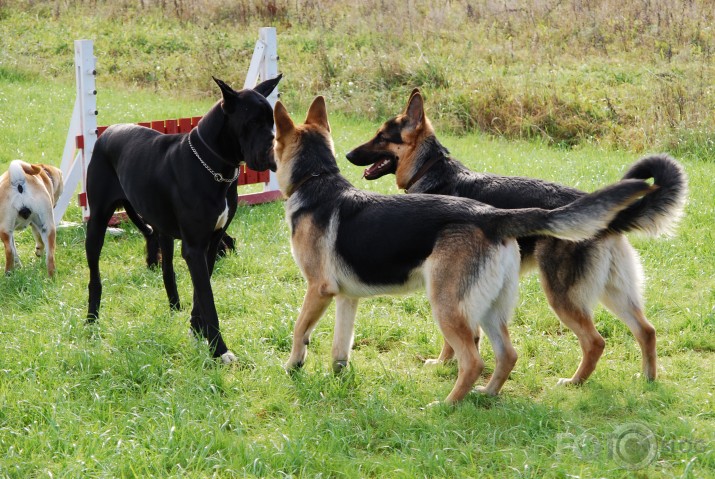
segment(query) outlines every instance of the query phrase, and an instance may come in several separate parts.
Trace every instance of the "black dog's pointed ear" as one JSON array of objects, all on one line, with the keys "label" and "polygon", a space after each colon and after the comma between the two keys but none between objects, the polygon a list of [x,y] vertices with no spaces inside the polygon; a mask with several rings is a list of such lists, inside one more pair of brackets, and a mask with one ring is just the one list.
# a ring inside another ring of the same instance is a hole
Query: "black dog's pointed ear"
[{"label": "black dog's pointed ear", "polygon": [[278,76],[272,79],[266,80],[259,84],[254,87],[253,90],[259,93],[265,97],[267,97],[271,94],[278,84],[281,79],[283,75],[279,74]]},{"label": "black dog's pointed ear", "polygon": [[235,107],[235,101],[237,98],[237,92],[227,84],[223,81],[212,76],[213,81],[214,80],[221,90],[223,100],[222,105],[222,109],[227,113],[232,113]]},{"label": "black dog's pointed ear", "polygon": [[418,89],[417,87],[413,89],[409,96],[409,100],[410,99],[416,94],[420,93],[419,87]]},{"label": "black dog's pointed ear", "polygon": [[212,76],[212,78],[219,87],[221,90],[224,97],[229,93],[237,93],[230,86],[223,81]]},{"label": "black dog's pointed ear", "polygon": [[413,127],[419,126],[422,122],[424,118],[424,103],[423,98],[418,89],[414,89],[407,105],[404,115],[409,119],[410,123]]}]

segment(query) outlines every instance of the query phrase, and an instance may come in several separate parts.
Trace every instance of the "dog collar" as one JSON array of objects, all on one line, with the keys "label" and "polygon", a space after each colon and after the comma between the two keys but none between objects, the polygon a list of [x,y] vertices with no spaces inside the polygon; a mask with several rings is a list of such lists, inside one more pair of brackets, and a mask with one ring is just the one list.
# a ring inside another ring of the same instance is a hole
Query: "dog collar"
[{"label": "dog collar", "polygon": [[[194,154],[211,175],[213,175],[215,181],[220,182],[228,183],[232,183],[238,178],[239,170],[238,168],[235,169],[235,173],[233,178],[224,178],[222,174],[213,170],[208,164],[206,164],[192,144],[190,134],[187,137],[190,148]],[[196,129],[197,133],[200,139],[203,141],[197,127]],[[209,149],[213,152],[210,148]]]},{"label": "dog collar", "polygon": [[321,175],[322,171],[317,173],[311,173],[307,175],[290,188],[288,190],[286,194],[288,198],[293,195],[301,187],[308,181]]},{"label": "dog collar", "polygon": [[423,165],[417,172],[409,181],[404,189],[406,193],[409,193],[409,189],[423,177],[432,166],[443,157],[439,155],[434,155],[430,160],[423,164]]}]

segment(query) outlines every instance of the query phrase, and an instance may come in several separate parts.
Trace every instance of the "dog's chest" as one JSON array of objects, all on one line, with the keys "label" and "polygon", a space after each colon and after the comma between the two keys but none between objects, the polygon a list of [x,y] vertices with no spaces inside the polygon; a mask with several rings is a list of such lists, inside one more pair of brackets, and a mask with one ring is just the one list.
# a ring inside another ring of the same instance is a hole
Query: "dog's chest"
[{"label": "dog's chest", "polygon": [[219,216],[216,223],[215,227],[215,231],[216,231],[225,227],[228,219],[228,215],[229,211],[227,203],[223,211]]}]

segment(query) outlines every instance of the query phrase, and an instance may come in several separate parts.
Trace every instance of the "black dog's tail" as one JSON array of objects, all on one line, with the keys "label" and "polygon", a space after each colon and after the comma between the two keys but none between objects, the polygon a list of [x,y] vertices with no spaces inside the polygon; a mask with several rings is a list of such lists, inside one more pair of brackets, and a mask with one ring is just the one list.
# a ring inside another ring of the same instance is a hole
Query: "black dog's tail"
[{"label": "black dog's tail", "polygon": [[491,211],[493,216],[488,227],[496,238],[515,238],[538,235],[550,236],[573,241],[588,239],[609,228],[611,224],[619,213],[645,195],[651,194],[658,186],[652,186],[643,180],[629,179],[615,183],[590,194],[585,195],[566,205],[552,210],[535,208],[508,210],[495,209]]},{"label": "black dog's tail", "polygon": [[688,192],[687,177],[682,166],[671,157],[665,154],[646,156],[634,163],[624,176],[624,179],[653,179],[654,185],[660,187],[651,193],[646,195],[619,213],[609,225],[610,230],[621,233],[632,231],[640,232],[650,236],[656,236],[662,234],[672,234],[683,214]]}]

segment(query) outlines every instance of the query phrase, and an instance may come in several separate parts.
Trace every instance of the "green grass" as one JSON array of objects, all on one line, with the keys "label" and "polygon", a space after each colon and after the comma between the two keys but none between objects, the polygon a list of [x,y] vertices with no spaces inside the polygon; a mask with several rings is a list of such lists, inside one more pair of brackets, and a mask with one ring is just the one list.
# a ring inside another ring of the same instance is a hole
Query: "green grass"
[{"label": "green grass", "polygon": [[[229,231],[237,240],[237,253],[219,261],[212,283],[225,339],[240,360],[235,367],[221,367],[188,334],[188,312],[170,313],[159,273],[144,268],[142,236],[131,226],[120,236],[107,236],[101,262],[104,290],[100,322],[92,328],[85,324],[87,273],[84,258],[84,228],[66,227],[58,232],[57,277],[49,281],[42,260],[33,257],[32,235],[27,231],[17,235],[24,267],[0,279],[0,477],[532,477],[715,477],[715,419],[712,393],[715,388],[715,250],[712,231],[715,164],[685,158],[691,191],[687,214],[676,236],[665,239],[631,239],[641,254],[648,280],[646,290],[647,314],[658,330],[659,380],[649,385],[640,376],[640,352],[627,327],[599,308],[596,322],[608,345],[595,375],[580,388],[556,388],[557,378],[571,375],[578,363],[580,351],[575,336],[559,324],[546,302],[534,275],[522,280],[520,301],[510,332],[520,358],[498,399],[471,395],[458,407],[424,407],[448,394],[456,376],[456,365],[423,368],[421,359],[436,356],[442,344],[423,293],[361,301],[351,368],[338,378],[329,371],[334,307],[316,329],[304,370],[291,376],[283,371],[305,284],[291,256],[282,203],[241,208]],[[440,136],[453,154],[474,169],[547,178],[589,190],[617,179],[637,154],[586,146],[561,151],[537,142],[496,140],[482,135]],[[0,168],[15,157],[58,164],[73,100],[72,84],[10,74],[0,80],[4,140],[0,145]],[[176,101],[143,91],[102,88],[98,101],[102,123],[201,114],[211,101]],[[392,176],[373,183],[360,179],[361,171],[345,162],[344,153],[374,133],[378,125],[336,113],[330,117],[339,161],[345,175],[361,188],[398,194]],[[615,428],[632,423],[644,423],[658,437],[658,457],[650,466],[634,472],[624,468],[609,451]],[[176,255],[179,290],[185,306],[190,305],[191,287],[186,266]],[[495,363],[487,341],[482,348],[489,372]],[[80,210],[72,205],[66,219],[80,222]],[[291,113],[301,119],[305,112],[288,103]]]}]

